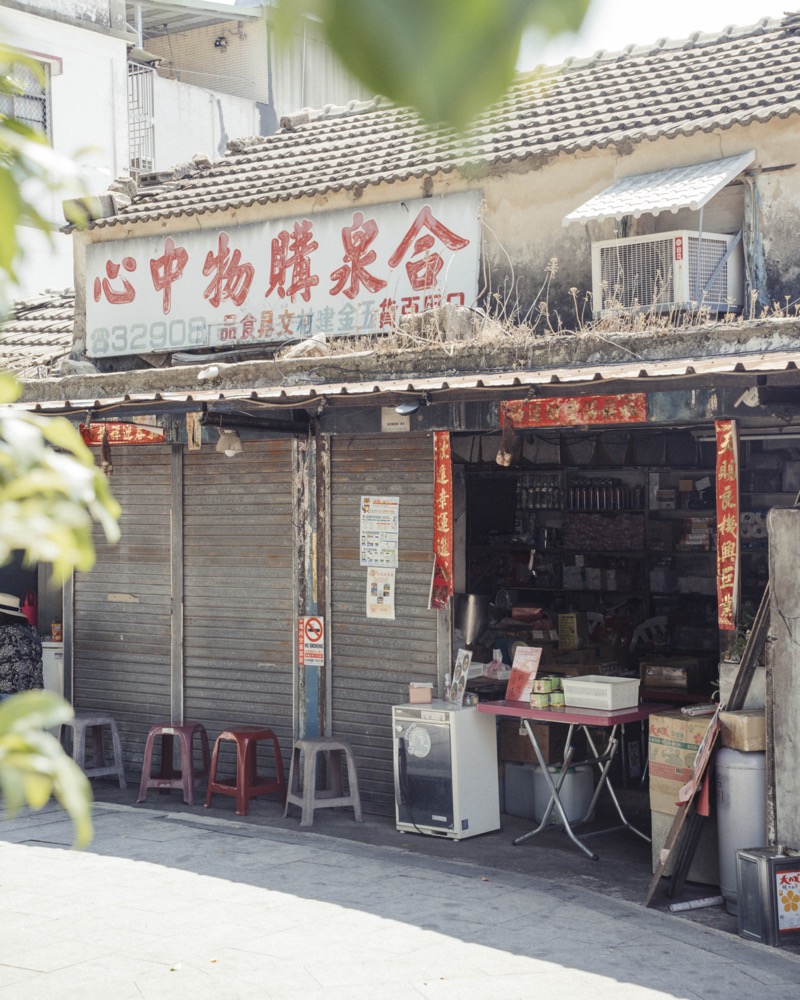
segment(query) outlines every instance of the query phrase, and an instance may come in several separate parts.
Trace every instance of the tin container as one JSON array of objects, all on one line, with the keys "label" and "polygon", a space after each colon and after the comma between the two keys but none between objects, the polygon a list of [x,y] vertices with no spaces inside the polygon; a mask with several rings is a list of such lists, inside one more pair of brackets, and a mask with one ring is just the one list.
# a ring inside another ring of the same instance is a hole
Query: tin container
[{"label": "tin container", "polygon": [[563,691],[552,691],[549,696],[549,705],[553,707],[564,707],[565,703],[565,696]]},{"label": "tin container", "polygon": [[530,706],[533,708],[545,708],[549,707],[550,694],[544,693],[532,692],[530,696]]},{"label": "tin container", "polygon": [[557,675],[551,675],[550,678],[552,686],[550,690],[554,692],[563,690],[562,681],[561,676]]},{"label": "tin container", "polygon": [[533,684],[533,692],[538,693],[545,693],[549,694],[553,689],[552,678],[544,675],[543,677],[535,678]]}]

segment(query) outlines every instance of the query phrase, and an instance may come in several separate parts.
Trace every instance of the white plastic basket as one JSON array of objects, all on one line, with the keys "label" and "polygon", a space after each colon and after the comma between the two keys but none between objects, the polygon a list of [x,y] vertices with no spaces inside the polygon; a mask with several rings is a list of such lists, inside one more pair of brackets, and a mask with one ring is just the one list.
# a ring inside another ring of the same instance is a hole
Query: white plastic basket
[{"label": "white plastic basket", "polygon": [[573,678],[564,677],[562,682],[564,690],[566,707],[594,708],[604,710],[614,710],[638,706],[640,679],[598,675],[586,675]]}]

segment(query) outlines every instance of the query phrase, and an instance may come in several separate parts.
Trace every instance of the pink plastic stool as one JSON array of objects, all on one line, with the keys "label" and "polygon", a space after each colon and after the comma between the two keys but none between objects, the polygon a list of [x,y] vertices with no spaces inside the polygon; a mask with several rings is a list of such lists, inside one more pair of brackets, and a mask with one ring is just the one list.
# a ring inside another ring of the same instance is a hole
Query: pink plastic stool
[{"label": "pink plastic stool", "polygon": [[[208,737],[204,726],[199,723],[153,725],[149,731],[146,742],[138,802],[144,802],[149,788],[167,789],[182,788],[184,801],[188,804],[194,804],[194,786],[197,779],[206,777],[209,773],[210,754]],[[159,773],[152,775],[152,761],[156,738],[161,736],[161,760]],[[193,759],[193,746],[195,734],[199,736],[202,756],[202,770],[195,770]],[[181,766],[180,771],[173,770],[173,751],[175,738],[179,739]]]}]

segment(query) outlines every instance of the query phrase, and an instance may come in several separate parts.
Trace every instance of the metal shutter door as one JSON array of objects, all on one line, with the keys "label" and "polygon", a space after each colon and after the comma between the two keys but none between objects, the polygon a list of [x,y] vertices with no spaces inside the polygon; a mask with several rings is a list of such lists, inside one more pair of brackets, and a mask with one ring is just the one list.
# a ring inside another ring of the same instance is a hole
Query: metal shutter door
[{"label": "metal shutter door", "polygon": [[[432,568],[433,522],[433,444],[430,436],[396,435],[377,438],[334,437],[331,442],[331,625],[332,659],[331,691],[332,735],[351,741],[358,764],[360,791],[365,806],[374,813],[393,814],[394,792],[391,728],[391,706],[408,701],[408,683],[411,679],[436,681],[437,633],[436,612],[427,610]],[[399,496],[399,566],[396,576],[396,621],[366,619],[366,569],[359,565],[359,516],[361,495]]]},{"label": "metal shutter door", "polygon": [[290,439],[245,442],[243,454],[230,460],[206,446],[201,452],[184,452],[184,691],[185,719],[204,723],[213,742],[221,729],[238,724],[269,726],[278,736],[287,772],[292,741],[294,594],[292,505],[292,447]]},{"label": "metal shutter door", "polygon": [[99,528],[93,534],[98,557],[92,572],[76,574],[74,592],[74,705],[78,711],[95,710],[112,713],[119,725],[126,770],[140,771],[146,735],[151,725],[170,720],[170,544],[171,448],[163,445],[113,446],[111,489],[122,508],[121,539],[117,545],[107,545]]}]

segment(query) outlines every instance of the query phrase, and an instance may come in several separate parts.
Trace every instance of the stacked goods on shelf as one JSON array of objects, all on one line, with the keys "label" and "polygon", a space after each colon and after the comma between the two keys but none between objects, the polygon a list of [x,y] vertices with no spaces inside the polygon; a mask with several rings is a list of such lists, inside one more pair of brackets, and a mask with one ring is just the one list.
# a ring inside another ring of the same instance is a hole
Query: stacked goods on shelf
[{"label": "stacked goods on shelf", "polygon": [[569,487],[567,495],[567,505],[569,510],[582,512],[601,511],[615,511],[644,508],[644,490],[641,485],[631,486],[617,478],[582,478],[573,480]]},{"label": "stacked goods on shelf", "polygon": [[740,521],[740,537],[745,548],[756,547],[766,547],[767,538],[766,511],[749,511],[742,513]]},{"label": "stacked goods on shelf", "polygon": [[714,547],[715,519],[711,514],[704,516],[693,516],[684,518],[682,534],[677,544],[678,551],[712,551]]},{"label": "stacked goods on shelf", "polygon": [[642,550],[645,546],[645,522],[643,517],[634,513],[570,515],[565,517],[564,534],[565,548],[578,551]]},{"label": "stacked goods on shelf", "polygon": [[618,592],[630,592],[638,590],[642,584],[642,576],[641,563],[639,559],[616,556],[588,555],[590,556],[575,556],[565,562],[562,572],[562,581],[564,589]]}]

